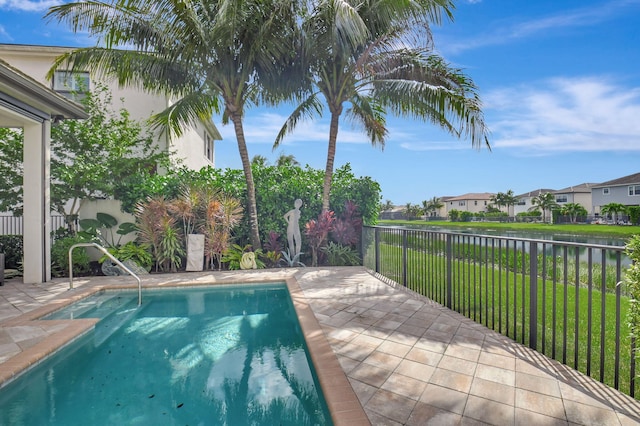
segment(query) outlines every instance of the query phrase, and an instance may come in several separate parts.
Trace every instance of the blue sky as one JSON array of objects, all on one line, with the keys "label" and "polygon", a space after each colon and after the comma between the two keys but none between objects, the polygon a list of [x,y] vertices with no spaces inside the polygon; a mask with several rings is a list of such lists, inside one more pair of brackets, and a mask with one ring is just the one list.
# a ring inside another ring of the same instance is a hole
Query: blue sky
[{"label": "blue sky", "polygon": [[[458,0],[456,5],[454,22],[433,28],[436,48],[450,63],[464,70],[478,85],[493,150],[472,148],[469,140],[458,140],[426,123],[388,117],[390,132],[384,151],[371,147],[362,133],[343,122],[339,131],[336,167],[349,162],[356,176],[369,176],[381,184],[383,199],[399,204],[417,203],[435,196],[452,196],[472,192],[504,192],[511,190],[518,194],[541,188],[559,189],[586,182],[597,183],[640,172],[640,30],[640,0]],[[292,108],[284,106],[276,109],[255,109],[247,111],[245,126],[249,155],[263,155],[273,162],[280,153],[293,154],[300,163],[324,170],[328,135],[328,117],[300,124],[275,153],[271,149],[274,137]],[[86,34],[73,34],[66,28],[42,20],[45,9],[61,1],[0,0],[0,43],[84,46],[95,44]],[[216,166],[240,168],[240,159],[232,127],[220,125],[220,117],[213,117],[225,140],[216,143]]]}]

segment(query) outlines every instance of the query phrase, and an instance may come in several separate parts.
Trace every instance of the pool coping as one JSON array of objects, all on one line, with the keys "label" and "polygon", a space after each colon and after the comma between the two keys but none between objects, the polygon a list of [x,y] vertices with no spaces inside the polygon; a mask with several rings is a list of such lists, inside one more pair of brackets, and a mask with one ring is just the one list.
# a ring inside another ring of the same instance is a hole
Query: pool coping
[{"label": "pool coping", "polygon": [[[295,310],[326,402],[334,425],[367,425],[371,424],[359,400],[329,343],[298,282],[294,276],[266,279],[246,277],[240,281],[235,279],[208,281],[200,279],[158,283],[142,285],[145,289],[175,287],[212,286],[235,284],[265,284],[278,282],[286,284]],[[14,318],[0,322],[3,327],[41,327],[47,336],[33,346],[29,347],[2,363],[0,370],[0,389],[31,369],[52,354],[94,329],[98,319],[86,319],[42,320],[41,318],[70,304],[105,290],[117,290],[138,288],[130,283],[98,283],[77,289],[70,293],[64,293],[56,297],[43,306]]]}]

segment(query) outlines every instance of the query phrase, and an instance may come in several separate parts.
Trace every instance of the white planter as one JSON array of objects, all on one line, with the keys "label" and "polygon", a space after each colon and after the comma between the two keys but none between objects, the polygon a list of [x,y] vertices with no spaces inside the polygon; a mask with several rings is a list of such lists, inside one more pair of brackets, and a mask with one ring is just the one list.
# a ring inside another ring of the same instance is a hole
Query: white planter
[{"label": "white planter", "polygon": [[202,271],[204,263],[204,248],[205,236],[202,234],[188,234],[187,237],[187,252],[186,271]]}]

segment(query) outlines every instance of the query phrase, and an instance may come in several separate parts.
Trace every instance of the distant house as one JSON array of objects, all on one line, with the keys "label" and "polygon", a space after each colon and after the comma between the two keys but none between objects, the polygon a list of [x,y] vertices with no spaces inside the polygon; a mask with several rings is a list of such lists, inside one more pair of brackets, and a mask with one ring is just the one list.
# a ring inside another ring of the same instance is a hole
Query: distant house
[{"label": "distant house", "polygon": [[592,187],[597,184],[591,183],[582,183],[582,184],[558,190],[553,192],[556,202],[560,206],[571,203],[579,204],[584,207],[587,212],[590,212],[592,208]]},{"label": "distant house", "polygon": [[533,206],[532,199],[540,195],[548,192],[551,193],[555,193],[556,191],[552,189],[537,189],[532,191],[515,196],[518,200],[518,203],[514,207],[514,215],[521,213],[530,211]]},{"label": "distant house", "polygon": [[451,210],[466,211],[473,213],[477,213],[486,211],[491,199],[495,194],[489,193],[468,193],[463,195],[447,198],[443,203],[446,207],[445,216],[447,216]]},{"label": "distant house", "polygon": [[[70,52],[74,48],[67,47],[9,44],[0,44],[0,58],[13,67],[65,97],[73,98],[76,89],[80,89],[78,82],[82,81],[82,86],[91,91],[97,81],[91,70],[84,72],[57,71],[52,79],[48,79],[46,75],[53,64],[54,59],[65,53]],[[209,120],[185,131],[181,137],[169,139],[167,135],[159,132],[155,134],[156,143],[159,149],[172,153],[173,159],[180,159],[185,167],[195,170],[208,166],[215,166],[215,148],[214,141],[222,139],[219,132],[213,123]],[[166,97],[147,93],[140,89],[129,87],[120,88],[116,81],[103,81],[111,92],[114,103],[114,109],[124,108],[129,111],[131,118],[140,121],[144,121],[154,114],[162,111],[172,104],[172,100]],[[120,99],[124,100],[120,105],[115,101]]]},{"label": "distant house", "polygon": [[602,206],[612,203],[622,204],[626,206],[635,206],[640,205],[640,173],[634,174],[612,180],[595,185],[591,188],[592,204],[591,214],[600,214]]}]

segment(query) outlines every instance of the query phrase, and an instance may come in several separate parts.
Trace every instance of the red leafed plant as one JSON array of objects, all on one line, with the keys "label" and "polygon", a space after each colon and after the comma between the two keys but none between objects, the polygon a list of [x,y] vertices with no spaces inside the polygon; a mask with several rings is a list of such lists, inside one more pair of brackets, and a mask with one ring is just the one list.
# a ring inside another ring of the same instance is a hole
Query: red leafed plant
[{"label": "red leafed plant", "polygon": [[349,200],[345,202],[345,209],[339,218],[336,219],[332,229],[331,234],[335,242],[344,246],[356,247],[359,241],[362,225],[362,219],[356,204]]},{"label": "red leafed plant", "polygon": [[312,254],[312,266],[318,266],[318,254],[320,250],[327,242],[329,232],[332,231],[335,220],[334,211],[324,211],[319,214],[317,219],[313,219],[305,224],[305,232]]}]

